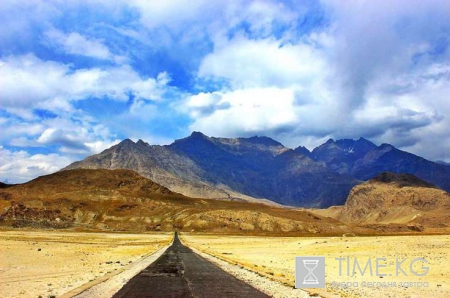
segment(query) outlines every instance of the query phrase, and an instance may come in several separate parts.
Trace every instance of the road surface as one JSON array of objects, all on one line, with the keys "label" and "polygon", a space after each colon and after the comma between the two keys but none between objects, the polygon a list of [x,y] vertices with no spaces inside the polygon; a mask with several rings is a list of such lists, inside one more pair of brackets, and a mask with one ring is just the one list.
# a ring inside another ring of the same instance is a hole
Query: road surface
[{"label": "road surface", "polygon": [[118,292],[112,297],[117,298],[140,297],[198,297],[217,298],[226,297],[267,298],[268,296],[224,271],[215,265],[206,260],[181,243],[176,232],[173,243],[163,255],[153,263],[133,278]]}]

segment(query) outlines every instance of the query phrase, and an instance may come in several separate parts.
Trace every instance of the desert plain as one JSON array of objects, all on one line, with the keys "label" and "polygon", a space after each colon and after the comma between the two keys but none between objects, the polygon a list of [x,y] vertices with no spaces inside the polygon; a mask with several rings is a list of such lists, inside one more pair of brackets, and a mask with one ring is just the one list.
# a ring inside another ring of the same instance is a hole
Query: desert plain
[{"label": "desert plain", "polygon": [[172,238],[172,233],[144,234],[95,233],[51,231],[0,231],[0,297],[4,298],[9,297],[58,297],[86,284],[99,279],[108,274],[112,275],[123,268],[141,260],[155,251],[169,244]]},{"label": "desert plain", "polygon": [[[325,256],[326,268],[326,289],[305,289],[311,296],[334,297],[450,297],[450,235],[386,236],[340,237],[277,237],[204,235],[182,234],[182,240],[189,246],[227,262],[257,273],[267,278],[278,281],[292,288],[294,287],[295,256]],[[339,261],[334,258],[350,258],[352,269],[354,257],[364,266],[370,257],[374,266],[376,258],[387,258],[383,265],[388,267],[380,267],[380,273],[388,274],[382,278],[375,276],[375,267],[373,276],[367,273],[350,276],[346,276],[346,264],[342,262],[342,276],[339,275]],[[412,266],[416,273],[424,274],[422,266],[430,267],[428,273],[424,276],[413,276],[409,270],[409,265],[414,258],[424,258],[429,263],[415,262]],[[400,271],[397,278],[395,266],[389,266],[391,261],[395,262],[396,258],[407,260],[400,266],[408,276],[404,276]],[[395,282],[397,286],[384,288],[381,286],[361,287],[363,282],[367,283],[390,282]],[[411,287],[399,286],[400,283],[409,285],[416,282],[428,283],[428,287]],[[333,282],[339,283],[358,282],[358,287],[333,286]],[[291,297],[280,293],[279,297]]]},{"label": "desert plain", "polygon": [[[450,297],[449,277],[450,273],[450,235],[384,236],[330,237],[278,237],[222,235],[181,233],[181,239],[185,244],[218,260],[223,262],[285,285],[285,289],[294,288],[294,261],[296,256],[326,256],[326,289],[305,289],[311,296],[332,297]],[[170,243],[173,233],[126,234],[120,233],[95,233],[60,231],[16,231],[0,231],[0,297],[59,297],[82,287],[116,274]],[[417,262],[413,267],[417,272],[422,272],[422,266],[429,266],[429,272],[424,276],[414,276],[409,273],[408,260],[403,267],[408,276],[395,276],[395,267],[389,266],[381,269],[389,276],[382,277],[366,275],[345,276],[345,264],[343,270],[344,274],[339,277],[339,262],[336,258],[357,258],[360,263],[365,263],[367,258],[387,258],[386,263],[398,258],[410,260],[423,257],[428,263]],[[361,287],[361,282],[396,282],[397,286],[385,288],[381,286]],[[301,290],[290,291],[276,293],[268,291],[273,297],[290,297],[298,291],[298,297],[305,296]],[[399,283],[427,282],[429,287],[411,287],[399,286]],[[337,286],[333,283],[359,282],[359,287],[349,287]]]}]

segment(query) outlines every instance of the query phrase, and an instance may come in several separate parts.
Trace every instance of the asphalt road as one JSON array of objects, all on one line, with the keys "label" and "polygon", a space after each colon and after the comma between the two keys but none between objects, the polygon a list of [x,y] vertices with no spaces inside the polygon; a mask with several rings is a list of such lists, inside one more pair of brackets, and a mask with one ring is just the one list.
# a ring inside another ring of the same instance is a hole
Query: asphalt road
[{"label": "asphalt road", "polygon": [[257,298],[262,297],[270,297],[227,273],[215,265],[206,260],[181,243],[177,234],[175,234],[173,243],[161,257],[133,278],[118,292],[113,296],[114,298],[137,297],[206,297],[210,298],[233,297]]}]

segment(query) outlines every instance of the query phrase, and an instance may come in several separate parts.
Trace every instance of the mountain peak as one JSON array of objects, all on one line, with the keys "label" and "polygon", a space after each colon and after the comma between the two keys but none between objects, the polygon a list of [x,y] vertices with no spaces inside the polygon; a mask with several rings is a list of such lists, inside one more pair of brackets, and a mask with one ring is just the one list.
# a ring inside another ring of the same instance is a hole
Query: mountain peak
[{"label": "mountain peak", "polygon": [[334,139],[330,138],[330,140],[329,138],[325,144],[331,144],[335,143]]},{"label": "mountain peak", "polygon": [[125,139],[118,144],[135,144],[131,139],[127,138],[128,139]]},{"label": "mountain peak", "polygon": [[358,144],[362,144],[366,146],[373,147],[373,148],[377,147],[374,143],[367,139],[363,137],[361,137],[355,142]]},{"label": "mountain peak", "polygon": [[390,144],[386,143],[384,143],[379,146],[379,148],[382,150],[386,150],[388,151],[394,149],[396,148]]},{"label": "mountain peak", "polygon": [[142,145],[140,146],[144,145],[148,145],[149,144],[145,142],[141,139],[140,139],[135,143],[138,145]]},{"label": "mountain peak", "polygon": [[190,136],[192,138],[209,138],[206,135],[201,132],[197,131],[193,131]]},{"label": "mountain peak", "polygon": [[173,148],[181,148],[186,145],[188,145],[188,147],[192,149],[197,146],[203,146],[208,145],[206,146],[211,146],[212,143],[210,138],[202,133],[197,131],[193,131],[190,136],[180,139],[176,140],[168,147]]},{"label": "mountain peak", "polygon": [[137,144],[130,139],[128,138],[126,139],[125,139],[119,143],[115,146],[114,146],[115,148],[124,149],[131,148],[135,146]]},{"label": "mountain peak", "polygon": [[361,137],[357,140],[351,139],[340,139],[332,143],[336,145],[336,149],[339,150],[350,153],[366,154],[367,152],[376,148],[378,147],[373,143],[366,139]]},{"label": "mountain peak", "polygon": [[311,156],[311,152],[305,147],[304,146],[300,146],[294,149],[294,151],[298,153],[309,157]]}]

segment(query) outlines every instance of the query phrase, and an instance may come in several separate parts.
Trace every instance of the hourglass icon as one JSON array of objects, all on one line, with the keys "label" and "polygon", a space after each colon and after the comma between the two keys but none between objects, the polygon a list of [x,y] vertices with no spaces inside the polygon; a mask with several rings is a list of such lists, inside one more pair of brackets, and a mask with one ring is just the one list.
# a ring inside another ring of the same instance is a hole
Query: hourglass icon
[{"label": "hourglass icon", "polygon": [[319,280],[318,279],[313,273],[314,270],[318,265],[319,260],[302,260],[303,262],[304,267],[308,270],[308,274],[304,277],[303,282],[303,284],[311,285],[312,284],[319,284]]}]

